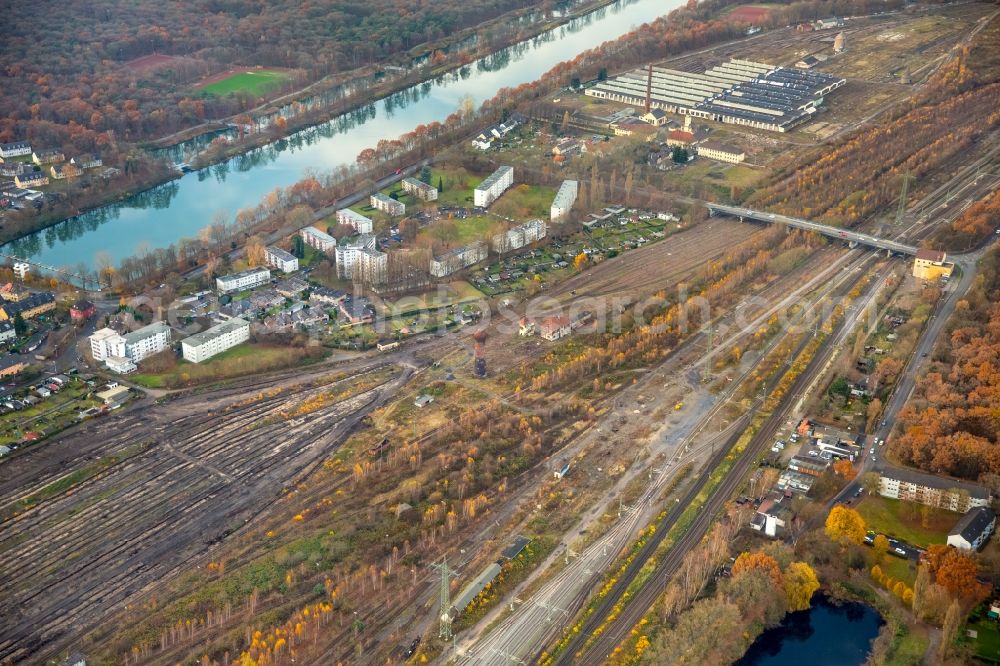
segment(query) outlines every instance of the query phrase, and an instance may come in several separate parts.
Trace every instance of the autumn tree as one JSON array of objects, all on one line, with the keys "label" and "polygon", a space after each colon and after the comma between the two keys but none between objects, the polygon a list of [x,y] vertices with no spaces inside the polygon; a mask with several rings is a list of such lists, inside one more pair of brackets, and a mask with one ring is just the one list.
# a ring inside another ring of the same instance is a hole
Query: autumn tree
[{"label": "autumn tree", "polygon": [[882,534],[877,534],[874,539],[872,545],[873,561],[879,564],[884,562],[889,548],[889,542],[886,536]]},{"label": "autumn tree", "polygon": [[575,256],[574,261],[574,268],[579,271],[582,270],[588,261],[588,257],[585,253],[581,252]]},{"label": "autumn tree", "polygon": [[761,552],[744,552],[738,556],[732,568],[732,576],[736,577],[750,570],[760,570],[765,572],[771,579],[775,585],[782,585],[782,574],[777,561],[771,556]]},{"label": "autumn tree", "polygon": [[935,581],[947,590],[955,597],[963,599],[974,598],[982,588],[976,579],[977,573],[977,566],[974,557],[962,551],[952,548],[945,554],[936,570]]},{"label": "autumn tree", "polygon": [[264,242],[262,237],[258,235],[253,235],[247,242],[245,246],[245,257],[249,266],[253,267],[263,265],[266,260],[266,251]]},{"label": "autumn tree", "polygon": [[806,562],[793,562],[787,568],[784,574],[784,589],[789,611],[805,610],[809,608],[812,596],[819,589],[820,584],[814,571]]},{"label": "autumn tree", "polygon": [[938,657],[943,660],[950,654],[952,644],[956,637],[962,620],[962,612],[961,607],[957,599],[953,599],[947,610],[942,627],[942,632],[938,649]]},{"label": "autumn tree", "polygon": [[840,505],[835,505],[826,519],[825,528],[826,534],[833,540],[841,544],[854,543],[859,544],[863,542],[865,535],[865,522],[858,512],[851,508]]},{"label": "autumn tree", "polygon": [[837,460],[833,465],[833,471],[839,476],[847,480],[854,478],[856,471],[852,462],[845,459]]}]

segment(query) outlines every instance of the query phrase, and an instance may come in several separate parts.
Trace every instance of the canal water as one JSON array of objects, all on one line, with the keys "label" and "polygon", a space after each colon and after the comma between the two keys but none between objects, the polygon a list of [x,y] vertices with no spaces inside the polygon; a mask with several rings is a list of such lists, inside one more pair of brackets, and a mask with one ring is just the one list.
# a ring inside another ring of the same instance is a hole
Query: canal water
[{"label": "canal water", "polygon": [[115,263],[141,250],[168,246],[183,237],[195,237],[221,210],[231,219],[240,208],[256,206],[269,191],[295,183],[309,170],[326,171],[354,161],[359,152],[383,139],[394,139],[420,125],[445,120],[468,94],[478,103],[493,96],[500,88],[517,86],[535,80],[558,63],[623,34],[680,6],[684,0],[621,0],[519,44],[506,48],[453,72],[415,86],[314,127],[293,134],[280,141],[178,179],[114,204],[96,209],[6,245],[3,251],[58,267],[94,266],[97,253],[106,252]]},{"label": "canal water", "polygon": [[764,632],[751,646],[746,654],[733,666],[800,666],[804,663],[814,666],[863,666],[872,644],[884,622],[880,615],[871,607],[858,603],[833,604],[826,596],[815,596],[811,609],[788,614],[780,625]]}]

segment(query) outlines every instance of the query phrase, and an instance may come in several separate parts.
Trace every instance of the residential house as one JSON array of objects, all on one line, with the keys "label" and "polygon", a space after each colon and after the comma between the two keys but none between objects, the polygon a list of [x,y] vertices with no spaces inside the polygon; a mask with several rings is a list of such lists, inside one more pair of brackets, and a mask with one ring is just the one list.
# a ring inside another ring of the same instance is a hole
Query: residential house
[{"label": "residential house", "polygon": [[919,503],[963,513],[974,507],[988,506],[990,498],[988,489],[979,485],[902,468],[891,468],[883,471],[880,476],[879,492],[882,496]]},{"label": "residential house", "polygon": [[657,108],[653,108],[646,112],[641,118],[645,122],[650,125],[657,127],[660,127],[666,124],[668,120],[668,114],[663,109]]},{"label": "residential house", "polygon": [[235,317],[184,339],[181,342],[183,358],[193,363],[199,363],[233,347],[249,340],[250,323],[240,318]]},{"label": "residential house", "polygon": [[311,290],[309,297],[309,303],[316,305],[336,307],[348,296],[345,292],[324,287],[319,287]]},{"label": "residential house", "polygon": [[656,127],[649,124],[638,118],[633,117],[629,117],[613,123],[612,122],[611,128],[616,136],[643,136],[650,137],[656,134]]},{"label": "residential house", "polygon": [[0,344],[12,341],[12,340],[16,339],[16,333],[12,321],[0,321]]},{"label": "residential house", "polygon": [[170,327],[166,322],[158,321],[128,333],[123,336],[125,343],[125,356],[137,363],[150,356],[165,350],[169,347],[172,337],[172,332]]},{"label": "residential house", "polygon": [[270,282],[271,278],[270,270],[266,268],[253,268],[248,270],[216,278],[216,282],[217,290],[221,293],[226,293],[236,291],[241,291],[254,288]]},{"label": "residential house", "polygon": [[766,499],[761,503],[751,521],[751,528],[763,532],[767,537],[775,538],[781,535],[783,530],[792,523],[793,513],[789,504],[781,494],[776,494]]},{"label": "residential house", "polygon": [[546,318],[542,321],[539,327],[539,333],[542,338],[550,341],[554,341],[571,334],[571,323],[569,317],[565,315],[555,315]]},{"label": "residential house", "polygon": [[433,402],[435,397],[426,394],[422,394],[414,400],[414,405],[419,408],[421,408]]},{"label": "residential house", "polygon": [[107,369],[118,374],[129,374],[134,372],[137,370],[137,366],[135,362],[127,357],[123,356],[109,356],[104,359]]},{"label": "residential house", "polygon": [[818,477],[822,475],[828,467],[829,463],[823,459],[798,456],[793,456],[788,464],[788,469],[794,471],[811,476]]},{"label": "residential house", "polygon": [[477,241],[470,244],[452,250],[430,260],[429,272],[432,276],[441,278],[463,269],[487,258],[489,249],[484,241]]},{"label": "residential house", "polygon": [[728,163],[735,164],[742,163],[745,159],[745,152],[740,148],[725,143],[714,141],[705,141],[698,145],[698,155],[707,158]]},{"label": "residential house", "polygon": [[17,374],[27,367],[27,365],[24,361],[17,357],[12,357],[8,356],[0,359],[0,377],[6,377],[13,376]]},{"label": "residential house", "polygon": [[578,192],[578,182],[575,180],[564,180],[561,184],[551,205],[550,210],[550,220],[555,221],[564,219],[570,212],[577,198]]},{"label": "residential house", "polygon": [[373,223],[371,219],[348,208],[344,208],[336,211],[335,215],[336,221],[340,224],[351,226],[358,234],[370,234],[373,229]]},{"label": "residential house", "polygon": [[669,147],[677,147],[686,149],[692,147],[694,144],[696,139],[694,134],[689,131],[681,129],[675,129],[668,132],[666,142]]},{"label": "residential house", "polygon": [[775,487],[779,490],[784,491],[795,491],[803,493],[808,493],[815,481],[815,476],[794,470],[786,469],[780,475]]},{"label": "residential house", "polygon": [[913,269],[913,273],[914,277],[924,280],[933,280],[943,277],[950,277],[954,267],[954,264],[946,262],[946,252],[920,248],[918,250],[914,260]]},{"label": "residential house", "polygon": [[294,277],[285,280],[279,281],[274,288],[277,293],[286,298],[295,298],[309,289],[309,285],[303,280]]},{"label": "residential house", "polygon": [[305,244],[321,252],[330,252],[335,248],[337,243],[335,238],[327,233],[320,230],[313,226],[308,226],[301,229],[299,233]]},{"label": "residential house", "polygon": [[535,219],[520,225],[516,226],[493,237],[492,242],[493,249],[499,254],[519,249],[545,237],[547,232],[546,224],[540,219]]},{"label": "residential house", "polygon": [[513,184],[513,178],[514,174],[512,166],[500,166],[489,176],[480,183],[474,190],[474,206],[486,208],[491,204],[508,188]]},{"label": "residential house", "polygon": [[265,248],[265,257],[267,265],[280,270],[285,273],[289,273],[297,271],[299,267],[298,258],[283,249],[273,246],[269,246]]},{"label": "residential house", "polygon": [[400,216],[405,215],[406,209],[405,204],[394,199],[380,192],[376,192],[370,196],[370,205],[376,209],[385,213],[391,216]]},{"label": "residential house", "polygon": [[[29,297],[31,293],[27,288],[20,284],[7,283],[2,287],[0,287],[0,300],[11,302],[19,302]],[[20,279],[24,279],[23,275]]]},{"label": "residential house", "polygon": [[96,306],[90,301],[81,299],[74,303],[71,307],[69,312],[72,320],[77,321],[85,321],[96,315]]},{"label": "residential house", "polygon": [[57,149],[43,149],[32,152],[32,161],[38,165],[59,163],[65,161],[65,156],[61,150]]},{"label": "residential house", "polygon": [[551,151],[552,155],[557,156],[568,157],[585,151],[585,146],[579,141],[575,139],[567,137],[559,140]]},{"label": "residential house", "polygon": [[355,325],[365,323],[371,323],[374,319],[374,309],[366,298],[362,297],[348,297],[341,301],[338,305],[341,314],[350,324]]},{"label": "residential house", "polygon": [[116,385],[101,392],[96,393],[96,397],[104,402],[104,404],[113,407],[118,407],[128,399],[130,390],[127,386]]},{"label": "residential house", "polygon": [[80,169],[86,169],[97,168],[103,166],[103,162],[100,156],[89,154],[82,154],[71,159],[70,163],[74,166]]},{"label": "residential house", "polygon": [[47,312],[54,310],[56,306],[54,295],[48,292],[40,292],[31,294],[25,298],[15,302],[3,302],[0,306],[0,320],[14,319],[18,313],[25,320],[30,319]]},{"label": "residential house", "polygon": [[528,337],[532,336],[537,332],[537,328],[535,322],[523,316],[519,321],[519,329],[518,334],[522,337]]},{"label": "residential house", "polygon": [[996,516],[990,507],[981,506],[968,510],[965,514],[956,524],[950,532],[947,541],[948,545],[962,550],[979,551],[994,531],[996,520]]},{"label": "residential house", "polygon": [[75,175],[75,172],[69,164],[52,164],[49,169],[50,174],[53,179],[58,180],[66,179],[70,175]]},{"label": "residential house", "polygon": [[29,142],[22,141],[0,144],[0,158],[5,159],[29,155],[33,152]]},{"label": "residential house", "polygon": [[404,191],[423,201],[432,201],[437,200],[439,194],[437,188],[415,178],[409,177],[402,180],[402,186]]},{"label": "residential house", "polygon": [[15,185],[20,188],[27,188],[43,186],[49,184],[49,179],[44,172],[35,170],[28,168],[23,168],[14,178]]}]

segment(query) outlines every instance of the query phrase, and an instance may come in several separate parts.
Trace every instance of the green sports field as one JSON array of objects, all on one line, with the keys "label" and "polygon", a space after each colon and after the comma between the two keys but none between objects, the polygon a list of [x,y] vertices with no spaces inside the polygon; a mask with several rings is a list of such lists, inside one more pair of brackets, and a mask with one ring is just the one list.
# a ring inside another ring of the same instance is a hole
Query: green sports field
[{"label": "green sports field", "polygon": [[211,83],[200,88],[200,93],[218,96],[224,96],[237,93],[245,93],[255,96],[263,95],[279,85],[287,79],[286,73],[278,71],[262,69],[237,73],[218,81]]}]

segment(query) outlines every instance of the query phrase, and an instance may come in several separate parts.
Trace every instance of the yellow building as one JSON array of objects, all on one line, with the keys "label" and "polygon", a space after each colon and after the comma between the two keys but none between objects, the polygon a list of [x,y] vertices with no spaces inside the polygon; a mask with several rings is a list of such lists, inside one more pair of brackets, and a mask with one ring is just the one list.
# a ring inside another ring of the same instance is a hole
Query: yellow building
[{"label": "yellow building", "polygon": [[740,148],[719,142],[713,141],[706,141],[698,145],[698,155],[704,157],[733,164],[737,164],[743,162],[745,158],[745,152]]},{"label": "yellow building", "polygon": [[946,253],[942,251],[923,249],[919,249],[916,255],[913,268],[913,275],[918,278],[924,280],[933,280],[943,277],[948,277],[951,275],[954,265],[945,261],[946,257]]}]

